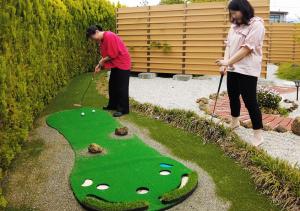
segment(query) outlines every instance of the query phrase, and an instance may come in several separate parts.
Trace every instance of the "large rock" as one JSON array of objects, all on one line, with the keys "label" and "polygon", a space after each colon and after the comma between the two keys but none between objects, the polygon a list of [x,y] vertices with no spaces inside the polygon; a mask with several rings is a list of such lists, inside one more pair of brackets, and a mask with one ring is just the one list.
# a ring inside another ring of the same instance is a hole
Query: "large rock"
[{"label": "large rock", "polygon": [[128,128],[126,127],[121,127],[123,128],[119,128],[115,129],[115,135],[120,136],[126,136],[128,133]]},{"label": "large rock", "polygon": [[291,128],[293,133],[297,135],[300,135],[300,117],[298,117],[293,121],[292,126]]},{"label": "large rock", "polygon": [[88,150],[89,152],[94,154],[98,153],[102,153],[103,152],[103,148],[98,145],[98,144],[93,143],[89,145]]}]

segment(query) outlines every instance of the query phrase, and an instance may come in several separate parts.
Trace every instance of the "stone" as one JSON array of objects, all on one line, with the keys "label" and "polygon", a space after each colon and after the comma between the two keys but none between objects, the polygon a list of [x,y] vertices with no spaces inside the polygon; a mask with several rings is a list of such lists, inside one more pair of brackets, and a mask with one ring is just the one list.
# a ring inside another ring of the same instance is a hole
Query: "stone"
[{"label": "stone", "polygon": [[211,76],[203,75],[201,76],[193,77],[193,79],[202,80],[210,80],[213,78]]},{"label": "stone", "polygon": [[93,143],[89,145],[88,150],[89,152],[94,154],[98,153],[102,153],[103,152],[103,148],[98,145],[98,144]]},{"label": "stone", "polygon": [[240,125],[246,128],[252,128],[252,123],[249,119],[249,121],[243,121],[239,122],[242,124]]},{"label": "stone", "polygon": [[272,127],[270,125],[266,124],[263,125],[263,130],[267,131],[271,131],[272,129]]},{"label": "stone", "polygon": [[287,103],[293,103],[294,101],[288,99],[284,99],[284,102]]},{"label": "stone", "polygon": [[224,91],[220,93],[220,96],[224,96],[223,97],[227,95],[229,93],[226,91]]},{"label": "stone", "polygon": [[174,80],[183,81],[187,81],[191,80],[193,76],[192,75],[188,75],[179,74],[175,75],[173,77]]},{"label": "stone", "polygon": [[209,99],[211,99],[215,100],[217,96],[217,93],[213,93],[215,94],[210,94]]},{"label": "stone", "polygon": [[292,132],[297,135],[300,135],[300,117],[296,117],[291,126]]},{"label": "stone", "polygon": [[274,130],[277,132],[282,133],[284,133],[288,131],[287,128],[283,127],[282,125],[278,125]]},{"label": "stone", "polygon": [[140,79],[152,79],[156,77],[156,73],[139,73],[138,76]]},{"label": "stone", "polygon": [[128,135],[128,128],[126,127],[121,127],[123,128],[119,128],[115,129],[115,135],[120,136],[124,136]]},{"label": "stone", "polygon": [[200,98],[196,101],[198,104],[208,104],[209,103],[209,99],[208,99],[204,97]]}]

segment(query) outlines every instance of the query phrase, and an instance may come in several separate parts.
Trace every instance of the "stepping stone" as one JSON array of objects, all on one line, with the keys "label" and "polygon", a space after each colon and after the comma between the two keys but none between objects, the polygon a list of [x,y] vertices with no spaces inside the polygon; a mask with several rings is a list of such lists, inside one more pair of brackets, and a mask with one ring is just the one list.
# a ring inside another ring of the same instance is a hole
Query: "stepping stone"
[{"label": "stepping stone", "polygon": [[140,79],[152,79],[156,78],[156,73],[139,73],[138,76]]},{"label": "stepping stone", "polygon": [[174,75],[173,78],[174,80],[183,81],[188,81],[192,79],[192,75],[187,75],[177,74],[179,75]]}]

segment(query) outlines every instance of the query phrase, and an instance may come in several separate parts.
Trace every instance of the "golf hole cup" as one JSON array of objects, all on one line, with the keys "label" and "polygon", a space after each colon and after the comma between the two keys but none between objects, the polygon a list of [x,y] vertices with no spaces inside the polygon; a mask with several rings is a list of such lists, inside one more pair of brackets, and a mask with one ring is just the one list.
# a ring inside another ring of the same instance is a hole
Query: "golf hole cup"
[{"label": "golf hole cup", "polygon": [[86,114],[83,112],[82,111],[81,116],[84,116]]}]

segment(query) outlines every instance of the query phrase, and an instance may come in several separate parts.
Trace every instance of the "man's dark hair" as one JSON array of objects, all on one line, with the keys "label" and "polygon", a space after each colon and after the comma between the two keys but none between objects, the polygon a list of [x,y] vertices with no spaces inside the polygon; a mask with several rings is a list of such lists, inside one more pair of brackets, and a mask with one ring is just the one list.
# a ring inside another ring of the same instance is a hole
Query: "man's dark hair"
[{"label": "man's dark hair", "polygon": [[98,25],[93,25],[89,27],[86,31],[86,37],[89,38],[96,33],[97,29],[99,31],[103,31],[102,27]]},{"label": "man's dark hair", "polygon": [[[233,0],[229,3],[228,8],[230,10],[235,11],[239,11],[243,14],[242,23],[248,25],[251,18],[253,18],[255,14],[254,9],[250,3],[249,4],[248,0]],[[231,16],[230,11],[229,13],[230,21],[233,22],[233,20]]]}]

